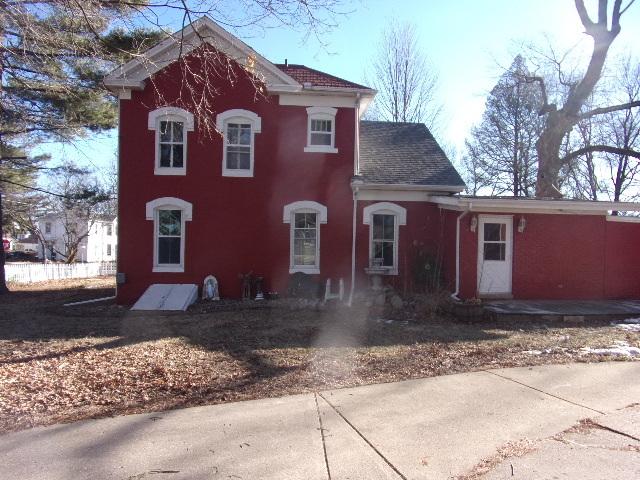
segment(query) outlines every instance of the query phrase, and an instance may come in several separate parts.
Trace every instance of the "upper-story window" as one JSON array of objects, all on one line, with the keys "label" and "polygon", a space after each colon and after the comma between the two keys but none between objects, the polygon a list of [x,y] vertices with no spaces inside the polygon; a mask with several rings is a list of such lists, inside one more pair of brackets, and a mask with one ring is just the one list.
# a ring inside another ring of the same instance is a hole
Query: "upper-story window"
[{"label": "upper-story window", "polygon": [[162,107],[149,113],[148,128],[156,131],[155,146],[155,161],[154,174],[159,175],[186,175],[187,153],[187,131],[194,131],[194,123],[193,114],[183,109],[175,107]]},{"label": "upper-story window", "polygon": [[51,222],[46,222],[45,225],[45,234],[50,234],[52,229],[52,225]]},{"label": "upper-story window", "polygon": [[111,236],[113,233],[112,225],[111,224],[107,224],[106,227],[106,234],[107,236]]},{"label": "upper-story window", "polygon": [[335,146],[335,120],[337,109],[328,107],[309,107],[307,110],[308,117],[307,138],[307,145],[304,149],[305,152],[337,153],[338,150]]},{"label": "upper-story window", "polygon": [[261,132],[261,118],[254,113],[247,110],[233,109],[221,113],[217,116],[216,123],[218,129],[223,136],[222,175],[232,177],[253,177],[255,150],[255,134]]}]

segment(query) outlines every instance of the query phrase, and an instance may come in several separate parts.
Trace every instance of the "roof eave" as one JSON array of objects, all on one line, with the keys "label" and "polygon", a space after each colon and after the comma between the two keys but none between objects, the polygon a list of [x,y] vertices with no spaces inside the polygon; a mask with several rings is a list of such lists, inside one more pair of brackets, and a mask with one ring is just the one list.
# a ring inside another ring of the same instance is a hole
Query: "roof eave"
[{"label": "roof eave", "polygon": [[368,183],[357,179],[351,180],[351,186],[354,191],[355,189],[362,190],[376,190],[399,191],[412,191],[435,192],[459,193],[465,190],[465,185],[428,185],[406,184],[386,184]]},{"label": "roof eave", "polygon": [[486,211],[505,211],[523,213],[537,211],[545,211],[563,213],[582,213],[605,214],[610,211],[640,211],[640,203],[632,202],[586,201],[570,201],[539,199],[506,199],[464,198],[452,196],[431,196],[432,200],[445,208],[456,210],[461,210],[481,212]]}]

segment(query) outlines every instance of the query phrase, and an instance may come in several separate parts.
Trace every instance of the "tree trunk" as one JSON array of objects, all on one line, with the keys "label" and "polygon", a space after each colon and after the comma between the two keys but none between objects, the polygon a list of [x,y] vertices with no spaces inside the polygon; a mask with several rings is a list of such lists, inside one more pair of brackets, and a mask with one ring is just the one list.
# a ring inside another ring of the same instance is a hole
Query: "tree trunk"
[{"label": "tree trunk", "polygon": [[563,139],[565,135],[573,126],[562,120],[560,112],[550,112],[547,120],[546,125],[536,144],[536,149],[539,161],[536,188],[536,196],[546,198],[560,198],[562,195],[556,185],[560,170],[562,166],[562,161],[560,157],[560,150]]},{"label": "tree trunk", "polygon": [[[2,251],[0,255],[0,294],[5,294],[9,292],[6,282],[5,273],[5,260],[4,245],[3,243]],[[2,196],[2,187],[0,183],[0,239],[4,238],[2,217],[3,219]],[[0,147],[0,167],[2,161],[1,157],[2,153]]]},{"label": "tree trunk", "polygon": [[601,77],[609,48],[620,31],[620,17],[625,10],[621,10],[621,1],[615,0],[611,20],[611,28],[608,30],[608,0],[599,0],[598,18],[596,23],[591,20],[584,5],[584,0],[575,0],[577,10],[587,35],[591,36],[594,43],[588,67],[583,77],[572,89],[562,108],[558,109],[553,105],[545,104],[543,109],[548,115],[543,131],[536,145],[538,154],[539,166],[536,190],[536,196],[556,198],[563,196],[556,186],[560,170],[564,163],[560,156],[560,147],[563,139],[579,120],[580,111]]}]

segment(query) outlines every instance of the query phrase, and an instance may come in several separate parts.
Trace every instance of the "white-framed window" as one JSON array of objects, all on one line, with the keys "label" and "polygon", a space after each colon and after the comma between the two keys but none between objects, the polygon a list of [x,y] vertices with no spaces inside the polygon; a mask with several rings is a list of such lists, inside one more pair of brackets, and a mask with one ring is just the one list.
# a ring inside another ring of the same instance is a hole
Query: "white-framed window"
[{"label": "white-framed window", "polygon": [[106,255],[108,256],[112,256],[112,246],[111,244],[107,244],[106,249]]},{"label": "white-framed window", "polygon": [[45,222],[45,234],[50,234],[52,229],[52,225],[51,222]]},{"label": "white-framed window", "polygon": [[253,177],[254,173],[255,141],[255,134],[261,133],[261,118],[253,112],[240,109],[233,109],[217,114],[216,125],[223,137],[222,175],[230,177]]},{"label": "white-framed window", "polygon": [[113,229],[112,224],[107,224],[106,227],[106,235],[108,236],[112,236],[113,232]]},{"label": "white-framed window", "polygon": [[194,130],[194,115],[183,109],[176,107],[162,107],[149,113],[148,128],[155,131],[155,153],[154,174],[159,175],[186,175],[187,159],[187,132]]},{"label": "white-framed window", "polygon": [[283,212],[283,223],[290,223],[290,264],[289,269],[290,273],[302,272],[310,274],[320,274],[320,224],[327,224],[327,208],[318,202],[310,201],[298,201],[285,206]]},{"label": "white-framed window", "polygon": [[335,120],[337,109],[329,107],[309,107],[306,109],[308,114],[307,137],[307,145],[304,149],[305,152],[337,153],[338,149],[335,146]]},{"label": "white-framed window", "polygon": [[369,262],[368,273],[378,273],[390,275],[398,275],[399,226],[406,225],[406,209],[396,204],[387,202],[380,202],[365,207],[363,211],[363,223],[369,226]]},{"label": "white-framed window", "polygon": [[181,199],[170,197],[164,197],[146,203],[146,219],[154,221],[153,250],[153,272],[184,272],[185,264],[185,222],[192,220],[192,204]]}]

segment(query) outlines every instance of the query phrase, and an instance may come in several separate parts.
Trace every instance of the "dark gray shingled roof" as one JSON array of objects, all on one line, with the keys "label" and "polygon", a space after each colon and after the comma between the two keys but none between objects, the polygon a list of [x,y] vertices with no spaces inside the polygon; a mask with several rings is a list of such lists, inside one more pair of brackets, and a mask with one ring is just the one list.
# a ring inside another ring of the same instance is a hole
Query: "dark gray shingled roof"
[{"label": "dark gray shingled roof", "polygon": [[360,177],[365,183],[384,184],[398,184],[444,186],[465,186],[464,182],[434,138],[424,124],[416,123],[402,123],[371,121],[360,121]]}]

